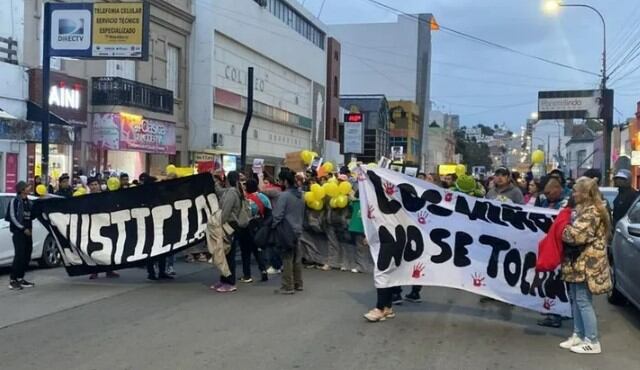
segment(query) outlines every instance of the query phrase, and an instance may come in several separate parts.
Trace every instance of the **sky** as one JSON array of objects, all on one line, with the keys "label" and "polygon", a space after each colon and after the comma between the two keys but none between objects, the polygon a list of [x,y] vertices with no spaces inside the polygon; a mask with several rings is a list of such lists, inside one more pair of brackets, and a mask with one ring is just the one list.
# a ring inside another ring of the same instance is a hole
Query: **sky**
[{"label": "sky", "polygon": [[[504,123],[516,133],[537,108],[537,92],[543,90],[573,90],[598,88],[600,77],[550,64],[461,38],[444,31],[435,31],[432,38],[432,77],[431,94],[435,109],[445,112],[459,114],[463,125],[470,126],[480,123],[493,125]],[[555,15],[544,13],[542,0],[378,0],[383,3],[408,13],[432,13],[440,25],[476,36],[517,50],[598,74],[601,74],[603,25],[597,15],[588,9],[578,8],[563,8]],[[609,86],[615,90],[615,123],[622,122],[634,115],[640,96],[640,56],[630,55],[626,63],[621,63],[640,40],[640,0],[578,0],[565,2],[591,5],[602,13],[607,24],[607,47],[609,71],[621,65],[610,77]],[[394,22],[397,15],[366,0],[299,0],[311,12],[327,24]]]}]

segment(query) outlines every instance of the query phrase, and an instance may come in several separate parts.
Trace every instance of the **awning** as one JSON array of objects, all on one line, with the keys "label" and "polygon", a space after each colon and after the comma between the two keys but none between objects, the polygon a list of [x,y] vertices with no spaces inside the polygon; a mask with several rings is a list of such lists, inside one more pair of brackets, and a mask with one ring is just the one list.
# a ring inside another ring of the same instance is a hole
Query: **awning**
[{"label": "awning", "polygon": [[[27,120],[32,121],[38,122],[42,122],[44,116],[44,112],[41,106],[31,101],[27,101]],[[49,114],[49,122],[52,124],[71,126],[68,122],[50,111]]]}]

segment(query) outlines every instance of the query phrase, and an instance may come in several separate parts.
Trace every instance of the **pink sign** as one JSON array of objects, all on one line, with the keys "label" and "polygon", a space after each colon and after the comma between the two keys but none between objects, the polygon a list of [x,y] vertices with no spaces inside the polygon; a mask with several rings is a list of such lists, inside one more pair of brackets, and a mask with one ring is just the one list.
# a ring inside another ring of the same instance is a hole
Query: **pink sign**
[{"label": "pink sign", "polygon": [[15,192],[16,188],[17,181],[18,175],[18,153],[6,153],[5,174],[5,192],[11,193]]},{"label": "pink sign", "polygon": [[94,144],[98,145],[103,148],[112,150],[137,151],[152,153],[175,154],[176,150],[176,142],[175,125],[170,122],[150,119],[137,115],[122,113],[109,113],[105,114],[96,114],[94,118],[93,139]]}]

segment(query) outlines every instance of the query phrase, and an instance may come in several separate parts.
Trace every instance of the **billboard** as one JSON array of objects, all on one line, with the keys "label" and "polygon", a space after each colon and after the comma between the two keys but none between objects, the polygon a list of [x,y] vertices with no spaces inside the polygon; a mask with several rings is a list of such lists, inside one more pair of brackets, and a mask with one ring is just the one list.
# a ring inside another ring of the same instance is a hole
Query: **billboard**
[{"label": "billboard", "polygon": [[94,113],[93,135],[92,142],[103,149],[113,150],[134,151],[161,154],[175,154],[176,150],[176,144],[175,123],[151,119],[137,115],[125,113]]},{"label": "billboard", "polygon": [[82,58],[134,59],[148,60],[149,6],[141,2],[128,2],[126,3],[47,3],[51,20],[48,28],[50,35],[49,55]]},{"label": "billboard", "polygon": [[602,108],[608,104],[612,104],[613,94],[612,90],[581,90],[575,91],[540,91],[538,94],[538,120],[553,119],[605,119],[604,114],[606,110]]}]

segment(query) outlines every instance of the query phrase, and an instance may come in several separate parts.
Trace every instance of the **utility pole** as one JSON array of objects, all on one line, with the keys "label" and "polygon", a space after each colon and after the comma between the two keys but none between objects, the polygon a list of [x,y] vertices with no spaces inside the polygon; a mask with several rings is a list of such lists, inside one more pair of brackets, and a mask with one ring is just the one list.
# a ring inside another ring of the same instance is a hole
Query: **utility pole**
[{"label": "utility pole", "polygon": [[41,103],[42,107],[42,112],[41,123],[42,127],[41,148],[41,181],[45,186],[49,185],[49,110],[50,73],[50,55],[51,33],[51,16],[50,3],[44,3],[43,39],[42,58],[42,99]]},{"label": "utility pole", "polygon": [[247,110],[242,130],[241,137],[241,167],[240,171],[244,173],[246,166],[247,144],[247,136],[251,121],[253,113],[254,88],[254,68],[249,66],[248,71],[248,77],[247,82],[248,86],[247,99]]}]

